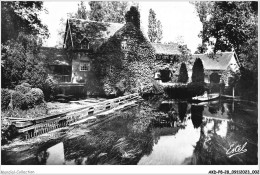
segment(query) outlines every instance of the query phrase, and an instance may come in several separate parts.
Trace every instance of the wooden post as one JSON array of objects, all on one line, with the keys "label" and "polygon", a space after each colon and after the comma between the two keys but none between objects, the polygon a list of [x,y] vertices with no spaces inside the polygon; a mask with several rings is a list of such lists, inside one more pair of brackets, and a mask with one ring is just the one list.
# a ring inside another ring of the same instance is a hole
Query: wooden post
[{"label": "wooden post", "polygon": [[234,98],[232,101],[232,112],[234,112]]},{"label": "wooden post", "polygon": [[235,98],[235,91],[234,86],[232,91],[233,95],[233,98]]}]

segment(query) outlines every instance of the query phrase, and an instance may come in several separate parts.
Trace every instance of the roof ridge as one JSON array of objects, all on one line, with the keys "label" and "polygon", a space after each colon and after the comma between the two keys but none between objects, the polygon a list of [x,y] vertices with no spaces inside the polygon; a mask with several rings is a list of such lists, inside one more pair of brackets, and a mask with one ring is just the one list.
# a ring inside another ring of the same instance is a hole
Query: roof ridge
[{"label": "roof ridge", "polygon": [[73,19],[87,22],[93,22],[107,24],[116,24],[123,25],[126,23],[122,23],[108,22],[103,22],[90,20],[86,19],[72,18],[67,18],[68,20]]}]

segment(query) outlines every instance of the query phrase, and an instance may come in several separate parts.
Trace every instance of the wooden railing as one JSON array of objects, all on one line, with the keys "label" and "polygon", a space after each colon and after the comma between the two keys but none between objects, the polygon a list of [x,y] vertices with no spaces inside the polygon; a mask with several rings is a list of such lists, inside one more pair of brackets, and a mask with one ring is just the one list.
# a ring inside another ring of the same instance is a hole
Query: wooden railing
[{"label": "wooden railing", "polygon": [[45,116],[32,119],[18,120],[13,120],[12,124],[13,124],[18,128],[18,132],[22,134],[26,140],[27,139],[28,139],[39,135],[56,129],[59,128],[65,127],[70,125],[81,120],[83,120],[91,116],[111,109],[130,102],[134,100],[136,100],[140,99],[140,97],[138,93],[134,93],[136,94],[132,94],[104,101],[91,106],[87,106],[64,112],[58,114]]}]

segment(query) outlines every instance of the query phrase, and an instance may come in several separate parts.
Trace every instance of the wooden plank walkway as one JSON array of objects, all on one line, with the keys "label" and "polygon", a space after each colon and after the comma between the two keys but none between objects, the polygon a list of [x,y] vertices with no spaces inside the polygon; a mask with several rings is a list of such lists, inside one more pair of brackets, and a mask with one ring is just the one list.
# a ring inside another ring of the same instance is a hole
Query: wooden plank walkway
[{"label": "wooden plank walkway", "polygon": [[138,93],[134,93],[136,94],[132,94],[112,99],[107,100],[91,105],[84,106],[76,109],[60,113],[54,115],[50,115],[22,121],[21,119],[17,120],[13,120],[13,124],[18,128],[18,132],[22,134],[26,140],[27,139],[28,139],[53,130],[64,127],[74,125],[72,124],[81,123],[78,121],[83,121],[92,116],[107,111],[125,104],[135,100],[139,100],[141,98]]}]

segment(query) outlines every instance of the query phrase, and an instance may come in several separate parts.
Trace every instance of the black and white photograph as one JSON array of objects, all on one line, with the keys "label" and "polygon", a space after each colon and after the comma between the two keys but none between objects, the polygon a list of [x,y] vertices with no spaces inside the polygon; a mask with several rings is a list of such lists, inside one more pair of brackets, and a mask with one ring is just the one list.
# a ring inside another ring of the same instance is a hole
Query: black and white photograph
[{"label": "black and white photograph", "polygon": [[[83,1],[1,1],[1,174],[55,174],[120,173],[144,173],[149,174],[161,173],[240,174],[259,174],[258,129],[258,1]],[[169,165],[164,168],[158,169],[161,165]],[[141,165],[139,166],[123,166],[121,165]]]}]

